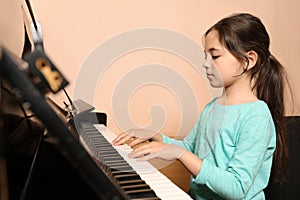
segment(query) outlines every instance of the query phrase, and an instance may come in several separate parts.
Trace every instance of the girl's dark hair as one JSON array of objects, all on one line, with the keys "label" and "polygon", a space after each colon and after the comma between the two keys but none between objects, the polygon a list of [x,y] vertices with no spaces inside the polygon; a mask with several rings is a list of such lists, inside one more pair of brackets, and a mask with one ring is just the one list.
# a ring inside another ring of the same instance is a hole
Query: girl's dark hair
[{"label": "girl's dark hair", "polygon": [[238,60],[249,62],[246,56],[246,52],[251,51],[256,51],[258,58],[256,65],[250,69],[245,68],[244,73],[248,70],[251,75],[251,80],[254,84],[252,89],[256,94],[258,98],[266,102],[271,112],[276,129],[276,149],[274,155],[271,176],[271,181],[282,182],[286,181],[287,175],[288,152],[287,141],[287,134],[285,118],[285,88],[291,89],[290,88],[285,70],[278,60],[269,52],[270,39],[265,27],[259,18],[247,13],[238,13],[240,14],[235,14],[221,20],[209,29],[205,34],[205,37],[212,30],[216,30],[219,36],[219,40]]}]

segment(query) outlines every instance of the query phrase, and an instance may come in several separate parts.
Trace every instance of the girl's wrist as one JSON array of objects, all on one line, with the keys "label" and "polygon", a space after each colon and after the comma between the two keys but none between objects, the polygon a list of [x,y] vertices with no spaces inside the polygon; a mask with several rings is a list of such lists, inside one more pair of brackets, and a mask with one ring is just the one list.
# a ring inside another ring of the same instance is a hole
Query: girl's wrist
[{"label": "girl's wrist", "polygon": [[151,141],[155,141],[162,142],[163,141],[163,137],[160,133],[158,134],[157,134],[153,137],[149,140]]}]

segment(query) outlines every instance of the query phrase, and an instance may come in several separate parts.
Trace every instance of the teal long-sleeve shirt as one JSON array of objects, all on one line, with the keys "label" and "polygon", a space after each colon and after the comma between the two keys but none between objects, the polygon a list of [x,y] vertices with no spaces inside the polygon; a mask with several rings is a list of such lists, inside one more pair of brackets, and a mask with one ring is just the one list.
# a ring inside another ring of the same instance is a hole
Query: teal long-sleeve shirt
[{"label": "teal long-sleeve shirt", "polygon": [[190,182],[190,189],[192,197],[199,200],[206,199],[210,199],[214,200],[225,199],[261,200],[265,199],[263,190],[267,185],[269,180],[273,155],[276,145],[276,136],[275,127],[270,112],[266,103],[260,100],[253,102],[243,104],[224,106],[220,104],[214,99],[205,107],[197,122],[191,132],[182,140],[176,140],[163,135],[163,142],[182,146],[196,155],[203,161],[199,174],[195,177],[192,176]]}]

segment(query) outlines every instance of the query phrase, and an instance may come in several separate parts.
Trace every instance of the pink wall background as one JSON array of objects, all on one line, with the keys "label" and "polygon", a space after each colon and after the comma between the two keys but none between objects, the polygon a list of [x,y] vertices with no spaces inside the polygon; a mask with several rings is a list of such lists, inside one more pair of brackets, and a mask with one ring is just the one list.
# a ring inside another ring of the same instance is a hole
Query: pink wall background
[{"label": "pink wall background", "polygon": [[[30,0],[37,20],[42,24],[45,50],[69,81],[70,85],[66,89],[73,98],[85,98],[83,93],[92,89],[92,99],[84,99],[95,106],[97,110],[108,114],[108,126],[116,133],[132,126],[154,128],[167,134],[184,136],[196,120],[204,105],[212,98],[211,91],[205,86],[205,81],[201,76],[201,66],[196,66],[180,54],[172,52],[177,46],[188,44],[181,39],[171,39],[175,47],[170,47],[169,51],[162,49],[160,45],[167,43],[169,34],[151,49],[140,41],[143,40],[150,40],[151,35],[147,38],[136,38],[132,35],[127,36],[127,40],[118,43],[118,36],[137,30],[144,30],[148,28],[155,28],[166,33],[170,30],[174,35],[187,37],[188,41],[196,44],[198,49],[202,46],[201,37],[208,28],[220,19],[234,12],[249,12],[259,17],[265,25],[271,37],[271,52],[286,66],[295,96],[295,109],[289,109],[288,115],[300,115],[300,90],[296,87],[300,84],[298,63],[300,52],[300,14],[298,10],[300,3],[295,0],[284,1],[274,0],[259,1],[217,0],[206,1],[202,0],[190,0],[186,1],[174,0],[155,0],[151,1],[131,0],[127,1],[117,0],[104,1],[100,0],[75,1],[67,0],[61,1],[57,0]],[[0,5],[0,43],[20,57],[24,40],[22,4],[28,17],[27,9],[24,2],[20,0],[1,0]],[[100,67],[86,72],[82,71],[91,54],[104,46],[108,42],[114,42],[115,46],[107,47],[105,52],[93,58],[92,63]],[[153,82],[133,82],[139,80],[151,80],[151,75],[142,71],[135,75],[132,73],[146,65],[150,66],[157,71],[157,77],[153,75]],[[88,83],[80,85],[80,90],[75,88],[79,76],[88,80],[100,71],[97,70],[102,70],[101,76],[97,75],[96,84],[92,85]],[[137,45],[140,48],[117,54],[117,51],[130,45],[125,41],[132,42],[139,41]],[[50,95],[60,103],[66,99],[62,92],[54,96]],[[100,66],[108,58],[108,67],[104,70]],[[125,91],[131,84],[136,84],[132,91]],[[168,74],[178,78],[169,81]],[[199,53],[189,50],[188,55],[193,57],[192,53]],[[162,68],[167,69],[166,75],[160,71]],[[132,82],[124,81],[132,75]],[[202,54],[200,51],[199,58],[196,62],[201,61]],[[106,55],[118,55],[112,59]],[[119,99],[114,99],[117,91]],[[194,98],[198,99],[189,104]],[[161,39],[160,36],[153,36]]]}]

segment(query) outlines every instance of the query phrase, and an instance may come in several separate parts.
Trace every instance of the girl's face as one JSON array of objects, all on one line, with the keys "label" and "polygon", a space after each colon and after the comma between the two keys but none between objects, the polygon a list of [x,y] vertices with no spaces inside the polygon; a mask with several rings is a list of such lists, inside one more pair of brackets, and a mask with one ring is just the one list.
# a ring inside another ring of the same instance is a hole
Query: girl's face
[{"label": "girl's face", "polygon": [[242,63],[233,56],[219,41],[218,36],[218,32],[214,30],[211,30],[206,37],[204,46],[205,50],[205,61],[203,65],[206,70],[206,74],[209,81],[212,87],[228,87],[235,83],[239,76],[243,70]]}]

